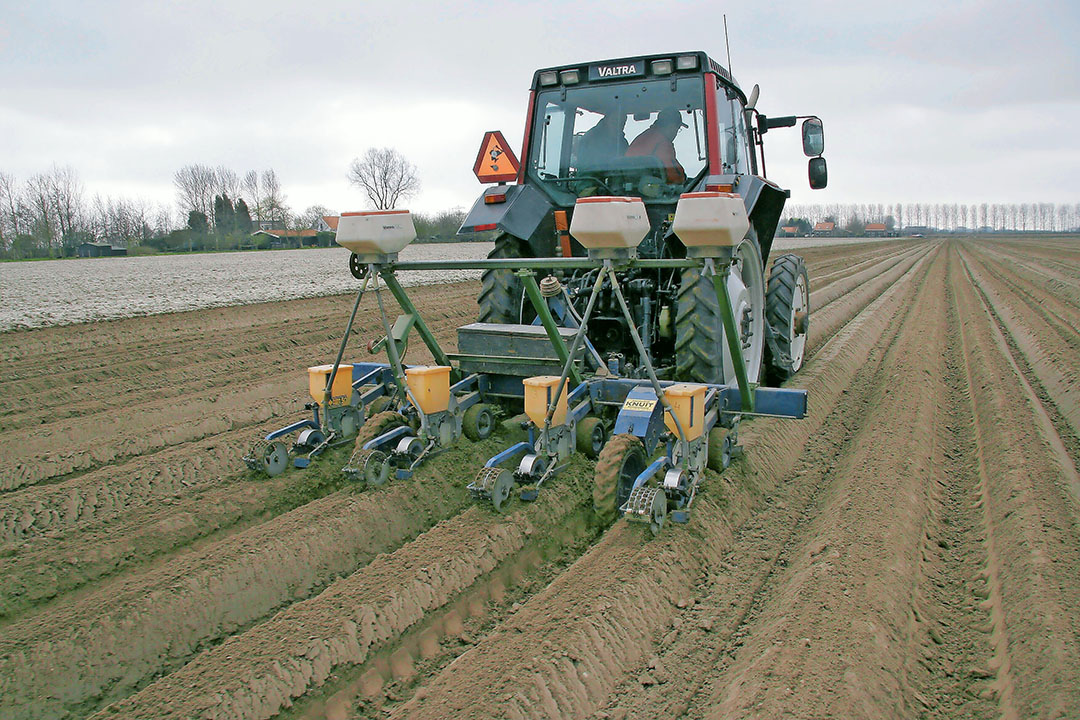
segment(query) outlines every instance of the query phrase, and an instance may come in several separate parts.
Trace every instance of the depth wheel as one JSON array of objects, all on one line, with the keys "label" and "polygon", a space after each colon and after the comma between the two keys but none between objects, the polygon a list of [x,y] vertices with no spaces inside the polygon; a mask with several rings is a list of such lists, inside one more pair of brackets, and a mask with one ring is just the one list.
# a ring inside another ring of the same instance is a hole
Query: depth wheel
[{"label": "depth wheel", "polygon": [[321,430],[315,429],[307,429],[300,432],[297,437],[296,446],[299,451],[309,451],[313,450],[324,442],[325,436]]},{"label": "depth wheel", "polygon": [[406,419],[398,413],[390,411],[385,411],[373,415],[363,424],[357,434],[355,444],[355,449],[363,449],[364,444],[395,428],[407,425]]},{"label": "depth wheel", "polygon": [[492,434],[495,424],[495,417],[491,406],[483,403],[476,403],[465,412],[462,422],[462,430],[468,439],[474,441],[485,440]]},{"label": "depth wheel", "polygon": [[[477,300],[479,307],[478,321],[486,323],[503,323],[516,324],[522,322],[531,322],[530,303],[525,306],[526,318],[522,318],[522,299],[524,291],[522,281],[509,269],[484,270],[481,279],[481,290]],[[501,233],[495,237],[495,246],[487,258],[525,258],[531,256],[527,242],[506,233]]]},{"label": "depth wheel", "polygon": [[284,443],[278,441],[274,441],[266,444],[262,451],[260,458],[263,471],[270,476],[275,476],[281,474],[287,468],[289,455],[288,450]]},{"label": "depth wheel", "polygon": [[636,478],[645,469],[646,461],[644,448],[639,438],[629,434],[620,434],[612,437],[604,447],[597,460],[593,488],[593,505],[598,517],[606,524],[613,522],[620,507],[626,502]]},{"label": "depth wheel", "polygon": [[730,443],[728,439],[729,429],[717,426],[710,430],[708,438],[708,459],[707,464],[709,468],[717,472],[721,472],[729,467],[731,459]]},{"label": "depth wheel", "polygon": [[[702,268],[692,267],[683,270],[677,300],[676,331],[676,371],[679,379],[696,382],[735,385],[737,381],[734,367],[726,341],[719,306],[711,276],[702,275]],[[742,348],[743,359],[749,383],[758,383],[765,346],[765,294],[761,255],[755,235],[752,229],[736,248],[726,286]]]},{"label": "depth wheel", "polygon": [[772,330],[771,340],[766,349],[766,373],[770,384],[779,384],[794,375],[803,365],[809,324],[809,281],[805,263],[799,255],[785,254],[775,258],[770,271],[766,295],[766,318]]},{"label": "depth wheel", "polygon": [[607,437],[606,431],[600,418],[590,416],[583,419],[576,425],[576,449],[591,459],[597,459],[603,447]]}]

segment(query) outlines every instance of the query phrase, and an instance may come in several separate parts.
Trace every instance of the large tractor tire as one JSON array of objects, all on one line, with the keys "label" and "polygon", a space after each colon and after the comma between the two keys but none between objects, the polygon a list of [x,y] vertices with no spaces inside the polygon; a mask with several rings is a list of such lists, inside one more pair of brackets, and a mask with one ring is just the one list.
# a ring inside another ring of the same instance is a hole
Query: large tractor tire
[{"label": "large tractor tire", "polygon": [[[725,338],[719,305],[711,277],[702,274],[701,268],[691,267],[683,270],[677,301],[676,330],[676,371],[678,379],[695,382],[736,385],[737,378]],[[761,256],[756,239],[751,232],[737,247],[727,286],[743,348],[743,358],[749,383],[755,383],[759,381],[765,344],[765,292]]]},{"label": "large tractor tire", "polygon": [[594,509],[600,521],[605,524],[615,521],[619,508],[626,502],[636,478],[646,468],[646,458],[643,444],[639,438],[630,434],[620,434],[612,437],[603,448],[597,461],[594,478],[593,493]]},{"label": "large tractor tire", "polygon": [[770,271],[766,294],[766,319],[772,331],[766,354],[767,378],[771,384],[778,384],[788,379],[800,369],[804,361],[809,322],[809,281],[804,261],[799,255],[785,254],[775,258]]},{"label": "large tractor tire", "polygon": [[[515,275],[513,270],[490,269],[483,272],[481,280],[481,290],[478,298],[479,312],[478,321],[488,323],[506,323],[513,324],[531,321],[531,317],[523,320],[521,316],[524,289],[521,280]],[[501,233],[495,237],[495,246],[487,258],[522,258],[531,257],[527,242],[505,233]],[[531,314],[531,306],[526,303],[526,315]]]}]

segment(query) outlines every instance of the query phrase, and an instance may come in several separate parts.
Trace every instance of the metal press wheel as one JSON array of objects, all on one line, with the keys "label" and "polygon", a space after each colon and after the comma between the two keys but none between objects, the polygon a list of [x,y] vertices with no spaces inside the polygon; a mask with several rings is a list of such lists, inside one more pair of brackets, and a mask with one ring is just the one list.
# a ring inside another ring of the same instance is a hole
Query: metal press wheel
[{"label": "metal press wheel", "polygon": [[266,444],[261,456],[262,467],[268,476],[275,476],[281,474],[287,468],[289,459],[288,450],[284,444],[278,441],[274,441]]}]

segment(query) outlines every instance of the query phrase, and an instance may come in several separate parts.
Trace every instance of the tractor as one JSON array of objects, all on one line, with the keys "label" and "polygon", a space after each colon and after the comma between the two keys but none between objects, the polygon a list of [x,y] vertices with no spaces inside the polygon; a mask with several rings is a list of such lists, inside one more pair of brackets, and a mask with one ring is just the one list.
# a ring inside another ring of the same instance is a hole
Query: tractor
[{"label": "tractor", "polygon": [[[533,76],[521,163],[499,131],[486,132],[473,170],[486,187],[462,223],[461,233],[494,232],[494,248],[486,261],[400,261],[397,254],[416,237],[411,215],[404,210],[343,213],[336,242],[352,251],[348,268],[361,283],[335,362],[309,369],[312,417],[261,438],[244,460],[254,469],[281,473],[290,457],[301,468],[326,448],[356,439],[354,453],[342,471],[348,477],[379,486],[392,477],[406,480],[422,462],[461,438],[486,439],[500,416],[514,416],[528,437],[490,457],[466,489],[477,499],[502,510],[514,491],[526,502],[578,452],[597,459],[593,495],[598,516],[646,522],[657,532],[667,519],[685,523],[707,466],[721,471],[738,451],[738,422],[756,415],[798,419],[806,415],[806,391],[776,386],[802,367],[809,324],[809,283],[804,262],[795,254],[771,255],[773,239],[788,192],[765,178],[764,135],[771,129],[801,125],[811,188],[826,186],[822,121],[814,116],[767,117],[756,111],[757,87],[747,97],[725,68],[700,52],[627,58],[538,70]],[[459,328],[456,353],[444,352],[398,281],[398,273],[434,269],[482,269],[478,321]],[[374,292],[384,335],[368,345],[370,351],[385,351],[388,362],[341,362],[364,293]],[[416,333],[435,359],[434,366],[407,366],[402,359],[411,333]],[[404,313],[392,321],[380,290],[384,285]],[[301,432],[290,451],[282,438]]]},{"label": "tractor", "polygon": [[[764,272],[788,192],[766,178],[763,137],[769,129],[796,125],[795,116],[768,118],[756,111],[757,86],[747,98],[728,71],[702,52],[625,58],[542,69],[533,74],[523,151],[514,184],[489,186],[470,210],[460,231],[496,230],[492,259],[586,256],[585,248],[565,231],[578,199],[597,196],[641,197],[649,217],[649,232],[636,249],[637,258],[685,258],[687,250],[671,230],[676,206],[682,194],[704,191],[734,193],[742,200],[751,226],[734,251],[730,287],[748,382],[781,382],[802,365],[808,319],[808,284],[804,261],[796,255],[775,256],[768,279]],[[695,382],[735,384],[736,373],[722,337],[724,332],[714,288],[697,266],[676,269],[628,270],[622,279],[633,317],[658,376]],[[610,290],[599,299],[599,309],[587,330],[590,358],[601,357],[628,377],[644,377],[644,363],[630,343],[629,322],[617,312]],[[523,297],[523,283],[513,270],[489,269],[483,273],[478,322],[497,324],[532,324],[536,315]],[[822,124],[817,117],[805,117],[802,124],[803,148],[809,157],[809,185],[823,189],[827,181]],[[568,311],[580,314],[597,269],[552,273],[570,297]],[[643,136],[673,131],[661,125],[666,118],[678,119],[667,147],[675,153],[663,160]]]}]

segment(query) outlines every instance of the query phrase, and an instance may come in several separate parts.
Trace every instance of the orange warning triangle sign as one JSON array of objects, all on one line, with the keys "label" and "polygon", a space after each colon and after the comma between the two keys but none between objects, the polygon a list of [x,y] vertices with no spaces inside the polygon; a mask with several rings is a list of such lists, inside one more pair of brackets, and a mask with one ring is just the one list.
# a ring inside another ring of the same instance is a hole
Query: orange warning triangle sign
[{"label": "orange warning triangle sign", "polygon": [[481,183],[504,182],[512,181],[517,178],[520,166],[516,157],[500,131],[486,131],[477,158],[474,164],[473,172]]}]

